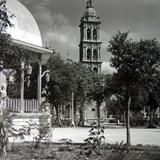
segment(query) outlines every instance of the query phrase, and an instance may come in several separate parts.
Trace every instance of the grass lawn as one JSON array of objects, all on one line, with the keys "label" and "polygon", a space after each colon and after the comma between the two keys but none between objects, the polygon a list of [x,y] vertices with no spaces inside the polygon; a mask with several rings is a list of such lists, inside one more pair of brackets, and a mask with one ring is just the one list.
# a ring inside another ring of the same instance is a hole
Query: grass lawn
[{"label": "grass lawn", "polygon": [[94,152],[90,154],[84,154],[88,152],[86,152],[85,147],[79,144],[54,144],[56,143],[48,144],[40,144],[40,148],[37,149],[33,147],[32,143],[26,142],[22,143],[17,143],[13,145],[11,145],[10,149],[8,152],[8,159],[6,160],[86,160],[137,160],[160,160],[160,147],[156,146],[132,146],[131,149],[130,153],[127,153],[124,147],[116,145],[112,145],[106,144],[105,145],[101,147],[100,151],[98,153]]}]

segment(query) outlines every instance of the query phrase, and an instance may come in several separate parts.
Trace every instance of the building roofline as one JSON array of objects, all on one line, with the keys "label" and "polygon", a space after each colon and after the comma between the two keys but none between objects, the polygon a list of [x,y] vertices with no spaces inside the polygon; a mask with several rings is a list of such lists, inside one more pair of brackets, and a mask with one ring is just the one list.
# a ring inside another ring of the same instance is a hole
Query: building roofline
[{"label": "building roofline", "polygon": [[13,39],[12,39],[14,44],[28,50],[30,50],[37,53],[42,54],[51,54],[54,52],[52,50],[41,47],[36,45],[27,43],[19,40]]}]

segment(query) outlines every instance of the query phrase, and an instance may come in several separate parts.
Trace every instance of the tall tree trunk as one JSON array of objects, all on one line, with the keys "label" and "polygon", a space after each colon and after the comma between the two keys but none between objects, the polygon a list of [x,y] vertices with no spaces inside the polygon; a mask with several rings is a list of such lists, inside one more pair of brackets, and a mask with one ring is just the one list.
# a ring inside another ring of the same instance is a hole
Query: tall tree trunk
[{"label": "tall tree trunk", "polygon": [[131,141],[130,132],[130,112],[131,100],[131,96],[129,96],[127,108],[127,118],[126,116],[127,120],[126,118],[127,122],[126,125],[127,139],[127,144],[129,148],[128,149],[130,150]]},{"label": "tall tree trunk", "polygon": [[100,104],[97,104],[97,113],[98,123],[98,127],[100,127]]},{"label": "tall tree trunk", "polygon": [[53,127],[54,123],[54,106],[52,105],[51,104],[50,111],[52,117],[51,118],[51,124]]},{"label": "tall tree trunk", "polygon": [[7,150],[8,140],[8,136],[7,129],[6,129],[4,124],[2,125],[0,125],[0,132],[1,130],[0,137],[0,144],[1,142],[0,146],[1,144],[0,149],[0,154],[5,160],[5,158],[7,155]]},{"label": "tall tree trunk", "polygon": [[153,113],[152,115],[152,110],[150,110],[149,117],[149,121],[148,128],[152,128],[153,124],[152,121],[153,123],[152,117]]},{"label": "tall tree trunk", "polygon": [[75,120],[74,107],[74,93],[72,91],[72,98],[71,102],[72,100],[71,111],[71,126],[74,127],[75,127]]},{"label": "tall tree trunk", "polygon": [[7,120],[5,116],[6,116],[5,111],[2,107],[1,101],[0,103],[0,156],[4,157],[1,159],[3,160],[3,158],[5,159],[7,155],[7,151],[8,139],[8,129],[6,124],[8,123],[6,122]]},{"label": "tall tree trunk", "polygon": [[84,109],[83,104],[79,109],[80,119],[79,120],[79,124],[80,126],[84,126]]},{"label": "tall tree trunk", "polygon": [[61,127],[62,125],[60,114],[59,110],[59,106],[57,105],[55,106],[56,114],[57,125]]},{"label": "tall tree trunk", "polygon": [[124,111],[123,114],[123,127],[127,126],[126,125],[126,111]]},{"label": "tall tree trunk", "polygon": [[76,117],[77,110],[76,99],[74,99],[74,121],[76,126],[77,124],[77,115]]}]

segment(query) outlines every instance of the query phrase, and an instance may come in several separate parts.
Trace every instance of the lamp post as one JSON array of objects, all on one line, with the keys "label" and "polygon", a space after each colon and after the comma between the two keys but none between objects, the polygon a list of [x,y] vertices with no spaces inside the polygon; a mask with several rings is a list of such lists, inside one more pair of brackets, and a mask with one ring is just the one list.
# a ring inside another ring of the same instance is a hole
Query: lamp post
[{"label": "lamp post", "polygon": [[[74,96],[75,96],[73,91],[72,90],[71,97],[71,106],[70,104],[71,108],[70,106],[71,111],[70,112],[71,122],[71,126],[74,127],[75,127],[75,123],[74,119],[75,121],[74,108]],[[71,60],[73,59],[67,59],[68,63],[72,64],[75,63]]]},{"label": "lamp post", "polygon": [[26,77],[27,87],[29,87],[30,83],[30,76],[32,73],[32,67],[29,63],[26,67],[26,71],[27,75]]},{"label": "lamp post", "polygon": [[47,83],[50,81],[50,73],[49,75],[50,71],[48,69],[45,74],[45,79]]},{"label": "lamp post", "polygon": [[39,74],[39,79],[38,84],[39,82],[38,87],[38,97],[39,105],[41,105],[41,96],[42,82],[42,78],[45,77],[45,81],[47,82],[47,85],[50,80],[50,73],[49,75],[50,71],[51,70],[48,70],[44,71],[41,75],[41,68],[39,71],[40,76]]},{"label": "lamp post", "polygon": [[44,75],[46,83],[44,86],[44,88],[47,96],[48,94],[49,96],[48,88],[48,84],[50,80],[50,76],[49,72],[50,72],[48,69]]}]

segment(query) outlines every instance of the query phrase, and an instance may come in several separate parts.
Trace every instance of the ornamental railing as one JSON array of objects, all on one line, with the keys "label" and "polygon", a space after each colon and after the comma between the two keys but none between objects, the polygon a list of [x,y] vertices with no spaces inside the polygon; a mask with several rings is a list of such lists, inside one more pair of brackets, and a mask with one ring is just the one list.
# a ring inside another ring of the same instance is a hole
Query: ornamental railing
[{"label": "ornamental railing", "polygon": [[[6,102],[6,107],[12,112],[39,112],[39,107],[38,100],[33,99],[31,100],[25,99],[24,102],[24,107],[23,107],[22,108],[20,99],[12,98],[7,98],[5,104]],[[22,109],[24,108],[24,110]]]}]

